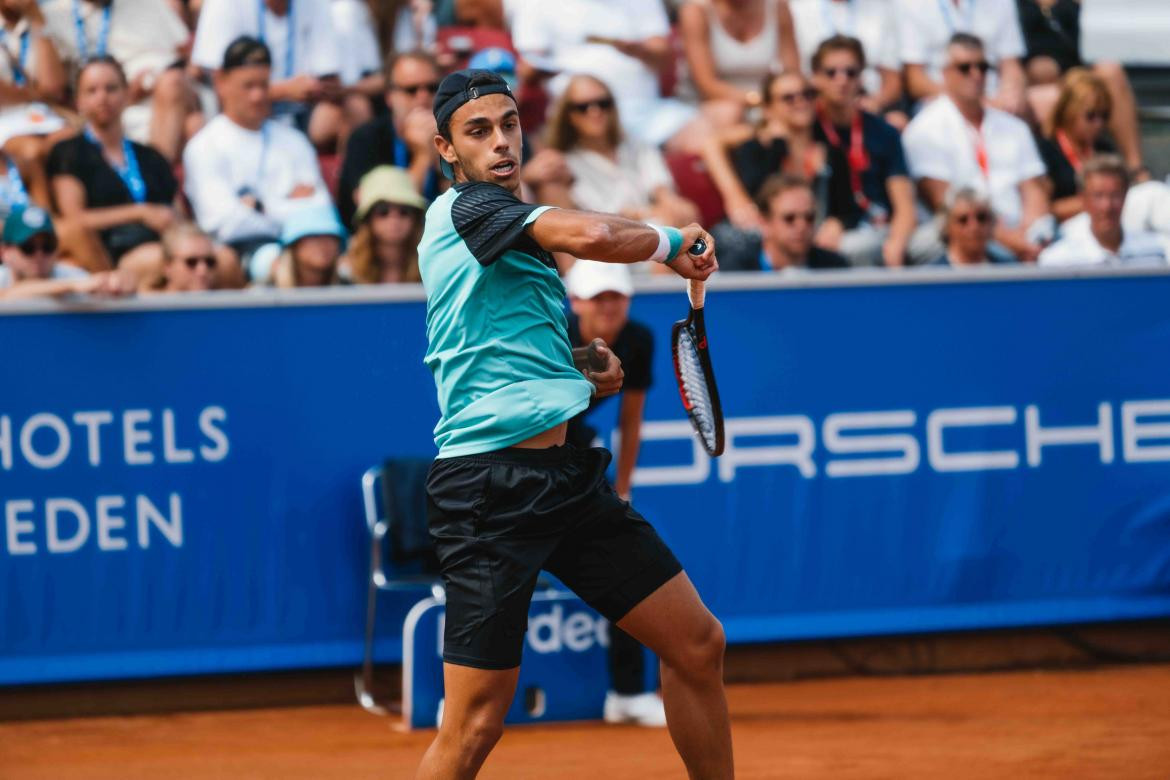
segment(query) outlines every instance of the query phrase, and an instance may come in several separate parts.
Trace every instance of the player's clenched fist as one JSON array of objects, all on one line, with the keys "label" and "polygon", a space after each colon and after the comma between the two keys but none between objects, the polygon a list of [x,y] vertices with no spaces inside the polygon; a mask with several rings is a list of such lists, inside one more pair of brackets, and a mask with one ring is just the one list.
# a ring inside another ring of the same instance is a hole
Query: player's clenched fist
[{"label": "player's clenched fist", "polygon": [[[685,278],[705,281],[718,267],[715,251],[715,242],[712,236],[697,224],[693,223],[680,229],[683,237],[682,246],[677,254],[667,262],[668,266],[681,276]],[[700,238],[705,244],[705,250],[699,255],[690,254],[690,250]]]}]

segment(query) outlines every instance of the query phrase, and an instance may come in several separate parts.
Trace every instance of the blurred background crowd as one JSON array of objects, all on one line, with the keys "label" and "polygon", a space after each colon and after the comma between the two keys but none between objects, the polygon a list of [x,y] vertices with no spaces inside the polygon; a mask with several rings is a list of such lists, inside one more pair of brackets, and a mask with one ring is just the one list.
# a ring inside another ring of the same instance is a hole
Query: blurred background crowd
[{"label": "blurred background crowd", "polygon": [[444,72],[470,66],[498,71],[515,86],[525,133],[523,196],[542,203],[617,213],[667,226],[699,221],[716,235],[722,269],[745,271],[1013,263],[1052,265],[1165,265],[1170,244],[1170,189],[1145,164],[1135,92],[1120,64],[1082,60],[1078,0],[0,0],[0,218],[3,222],[0,298],[414,282],[426,205],[449,184],[438,171],[431,101]]}]

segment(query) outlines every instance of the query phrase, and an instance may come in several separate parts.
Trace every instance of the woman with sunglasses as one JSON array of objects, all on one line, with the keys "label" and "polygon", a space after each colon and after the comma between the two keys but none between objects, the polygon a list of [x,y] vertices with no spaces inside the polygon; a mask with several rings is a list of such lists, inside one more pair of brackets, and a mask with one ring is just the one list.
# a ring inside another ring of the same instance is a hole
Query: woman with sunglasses
[{"label": "woman with sunglasses", "polygon": [[88,268],[97,269],[125,264],[131,268],[157,264],[162,257],[159,235],[174,222],[177,184],[170,164],[156,149],[128,140],[122,126],[122,113],[128,102],[129,90],[126,75],[117,61],[105,55],[90,59],[79,72],[76,89],[78,110],[86,123],[83,132],[52,147],[47,168],[56,209],[68,230],[62,233],[72,255]]},{"label": "woman with sunglasses", "polygon": [[765,181],[774,174],[790,174],[809,181],[815,194],[818,214],[823,214],[829,174],[827,147],[815,139],[816,116],[814,102],[817,94],[804,74],[794,71],[766,76],[762,84],[763,108],[761,121],[755,126],[741,125],[710,136],[703,157],[727,212],[727,219],[712,230],[720,248],[720,264],[723,270],[756,269],[763,220],[757,201]]},{"label": "woman with sunglasses", "polygon": [[946,252],[929,264],[939,266],[974,266],[1014,259],[1004,253],[993,255],[988,252],[995,226],[995,217],[988,197],[971,186],[948,191],[940,217],[942,227],[941,236]]},{"label": "woman with sunglasses", "polygon": [[673,179],[658,149],[640,142],[623,132],[614,97],[608,86],[592,76],[579,75],[572,78],[554,109],[548,131],[548,146],[561,152],[574,178],[569,194],[576,207],[593,211],[619,213],[631,219],[644,220],[668,226],[682,227],[697,220],[698,212],[694,204],[676,193]]},{"label": "woman with sunglasses", "polygon": [[347,254],[342,263],[342,275],[359,284],[420,282],[417,247],[422,235],[426,200],[415,191],[411,178],[403,169],[391,166],[378,166],[365,175],[359,185],[359,200],[355,217],[356,231]]},{"label": "woman with sunglasses", "polygon": [[[1052,114],[1051,131],[1047,137],[1037,139],[1038,147],[1052,185],[1052,211],[1058,221],[1064,223],[1084,212],[1081,175],[1084,164],[1096,155],[1114,153],[1116,149],[1106,133],[1114,107],[1111,93],[1106,83],[1093,71],[1083,68],[1072,68],[1065,76]],[[1159,181],[1145,181],[1129,188],[1122,220],[1131,232],[1154,231],[1170,235],[1170,187]]]},{"label": "woman with sunglasses", "polygon": [[782,70],[800,71],[800,62],[792,13],[786,0],[688,0],[679,8],[678,17],[689,78],[680,85],[680,93],[685,96],[692,93],[702,104],[704,113],[720,128],[739,122],[746,109],[758,107],[764,101],[758,85],[767,74]]}]

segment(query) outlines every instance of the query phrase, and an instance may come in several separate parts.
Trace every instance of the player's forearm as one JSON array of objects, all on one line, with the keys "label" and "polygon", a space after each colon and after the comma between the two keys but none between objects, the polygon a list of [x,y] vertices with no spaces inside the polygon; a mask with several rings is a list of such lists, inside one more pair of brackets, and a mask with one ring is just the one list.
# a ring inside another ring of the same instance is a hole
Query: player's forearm
[{"label": "player's forearm", "polygon": [[529,226],[530,233],[539,245],[550,252],[564,252],[576,257],[609,262],[633,263],[649,259],[659,247],[659,234],[656,229],[640,222],[614,215],[563,209],[555,209],[544,213]]}]

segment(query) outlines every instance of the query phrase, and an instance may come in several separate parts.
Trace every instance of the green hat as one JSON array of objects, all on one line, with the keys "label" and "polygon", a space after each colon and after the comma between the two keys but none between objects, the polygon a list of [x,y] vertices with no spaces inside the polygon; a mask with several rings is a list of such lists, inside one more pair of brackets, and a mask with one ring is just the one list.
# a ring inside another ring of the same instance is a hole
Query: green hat
[{"label": "green hat", "polygon": [[35,236],[43,234],[56,235],[49,214],[37,206],[15,207],[9,214],[4,223],[2,238],[3,243],[9,245],[17,245],[22,244]]}]

